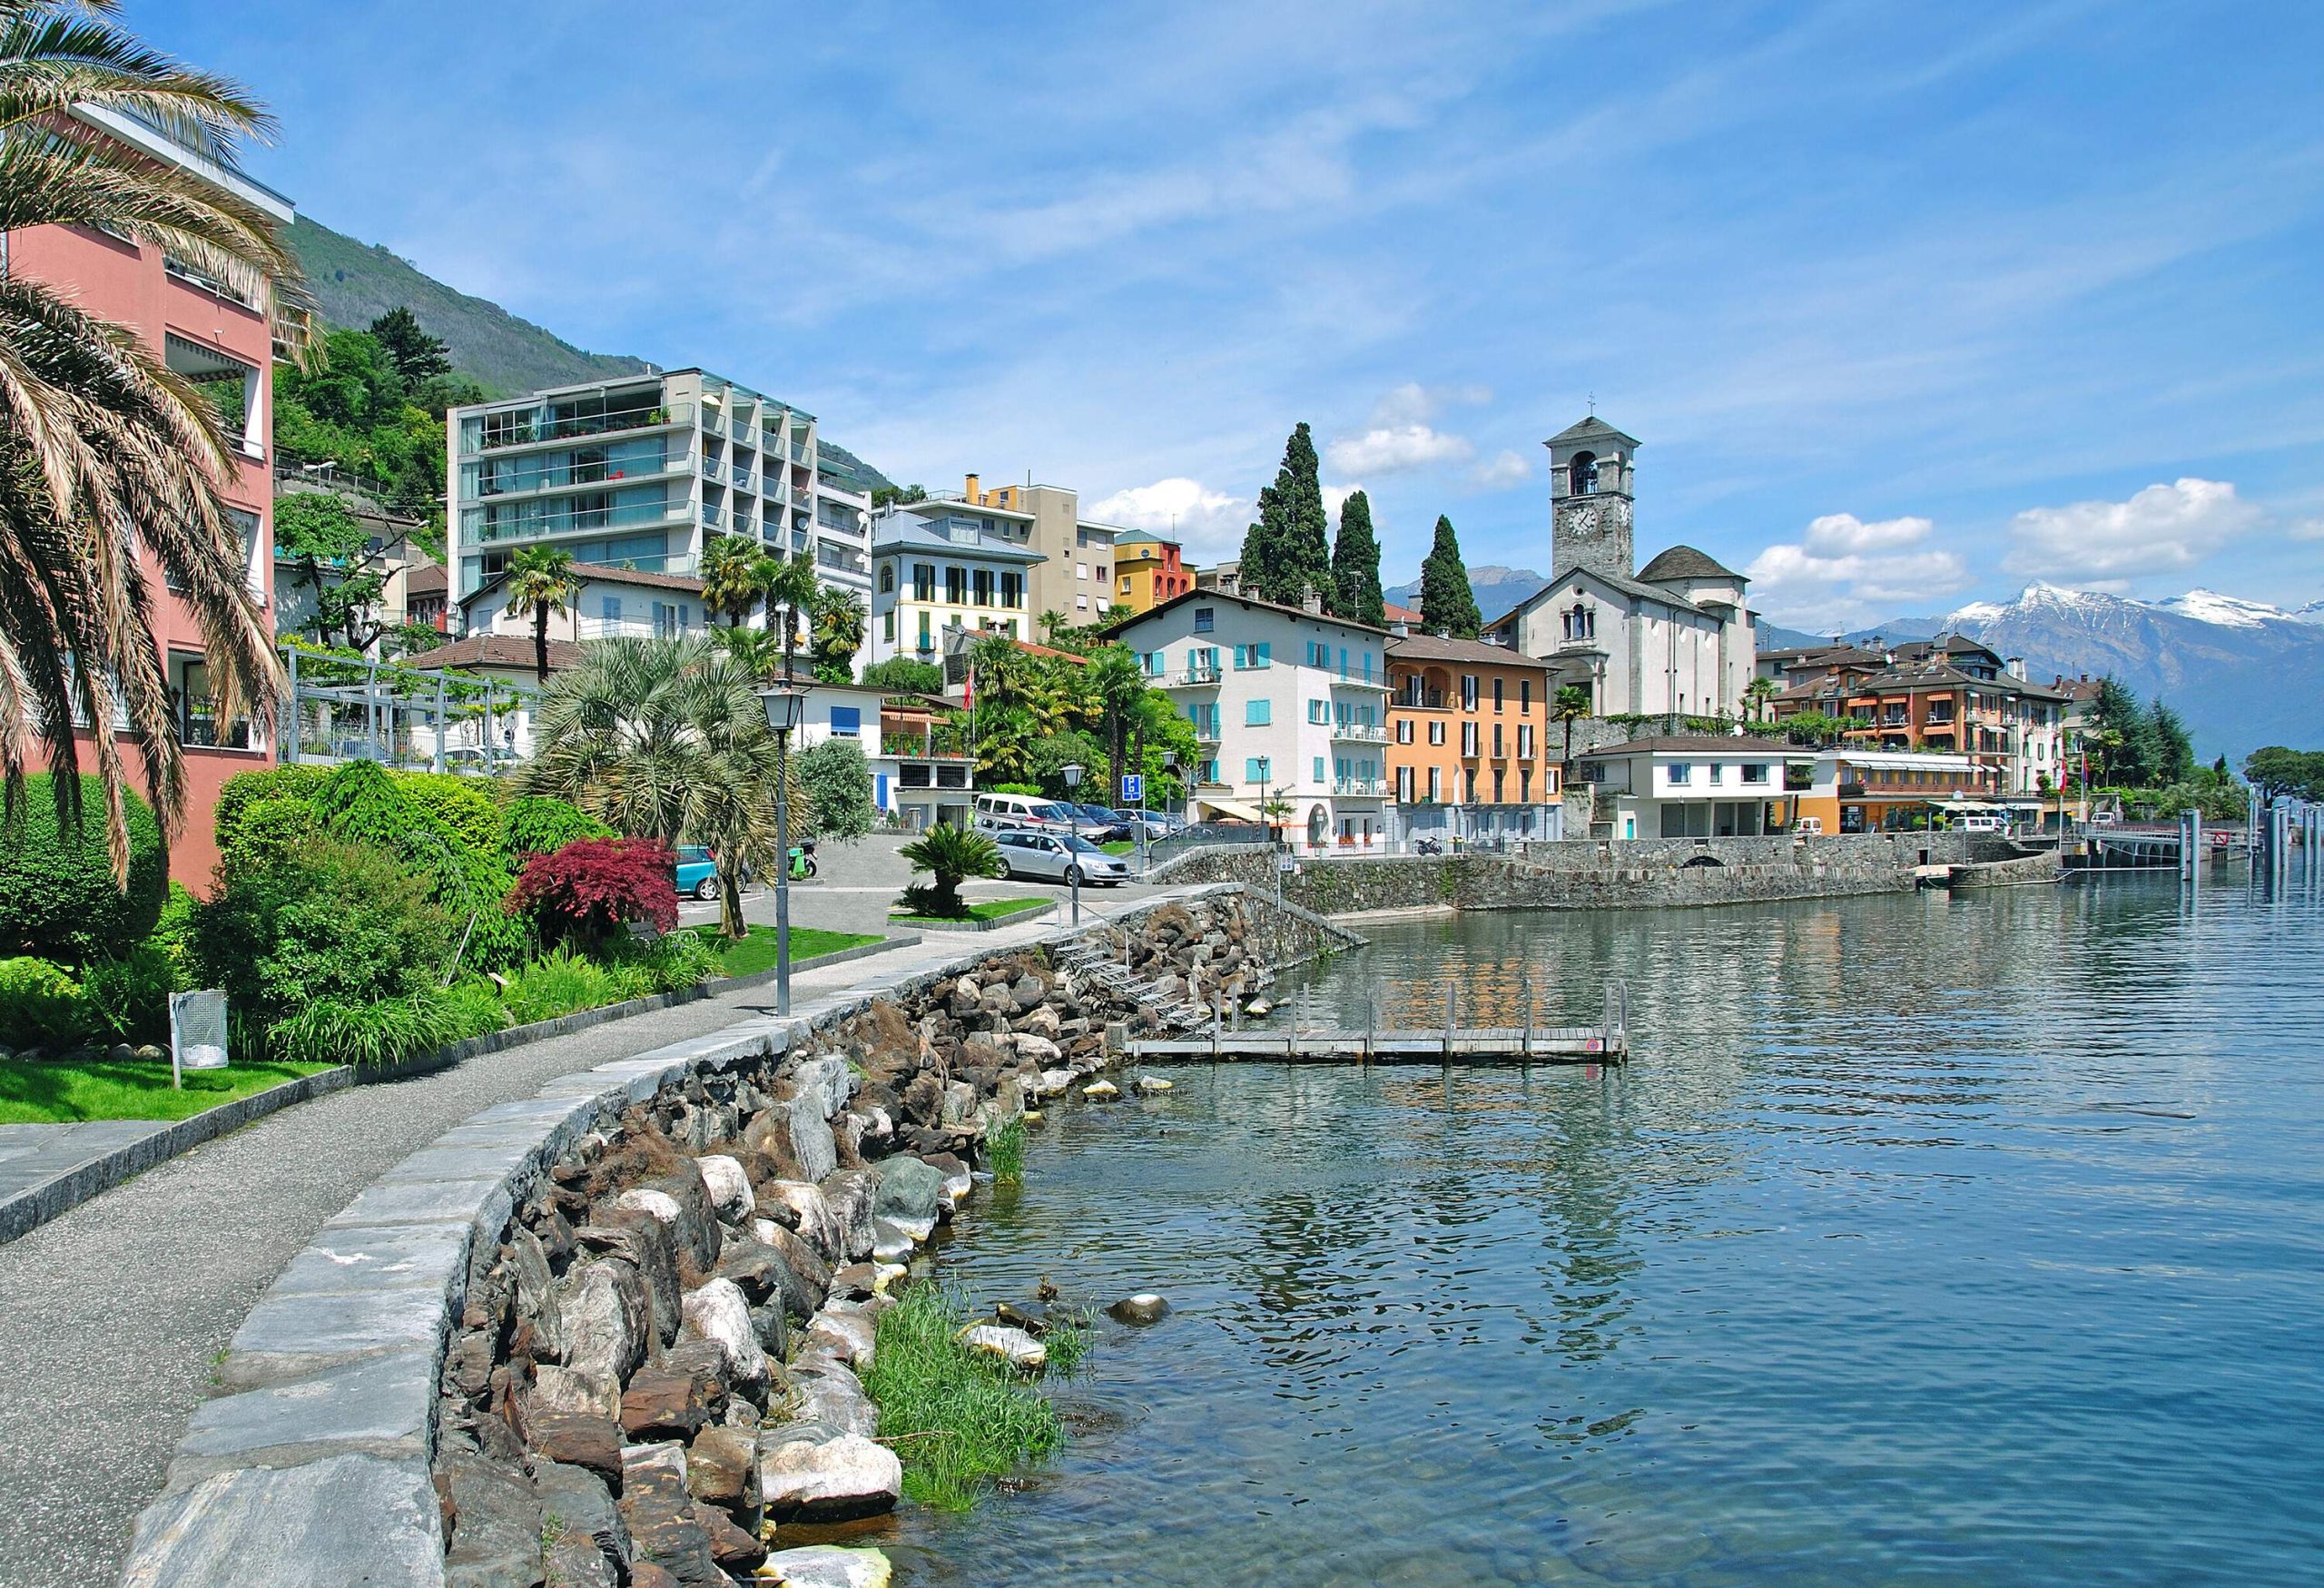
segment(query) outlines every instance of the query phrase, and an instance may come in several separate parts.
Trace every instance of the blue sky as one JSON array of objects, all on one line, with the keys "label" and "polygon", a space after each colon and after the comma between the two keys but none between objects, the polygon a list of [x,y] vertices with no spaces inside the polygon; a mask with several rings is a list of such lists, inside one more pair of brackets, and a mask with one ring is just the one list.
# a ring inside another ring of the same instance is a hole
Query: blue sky
[{"label": "blue sky", "polygon": [[1036,478],[1080,489],[1086,511],[1180,530],[1199,560],[1232,554],[1294,420],[1315,425],[1329,487],[1366,488],[1384,529],[1389,581],[1413,577],[1438,512],[1451,516],[1470,563],[1548,567],[1544,438],[1596,407],[1640,439],[1640,557],[1682,540],[1755,574],[1754,600],[1773,620],[1824,628],[2009,594],[2032,578],[2154,597],[2201,586],[2294,607],[2324,597],[2324,7],[2309,4],[1251,5],[1047,6],[245,4],[132,0],[127,20],[159,45],[243,79],[279,110],[283,136],[250,163],[313,215],[594,349],[711,368],[814,409],[829,434],[904,481]]}]

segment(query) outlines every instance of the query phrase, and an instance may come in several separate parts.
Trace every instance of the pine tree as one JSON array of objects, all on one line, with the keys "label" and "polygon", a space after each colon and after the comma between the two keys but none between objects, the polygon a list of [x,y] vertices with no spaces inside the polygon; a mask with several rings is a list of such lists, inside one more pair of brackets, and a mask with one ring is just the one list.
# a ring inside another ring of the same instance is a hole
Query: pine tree
[{"label": "pine tree", "polygon": [[2156,759],[2152,720],[2142,711],[2134,694],[2110,676],[2101,680],[2092,704],[2084,738],[2099,765],[2098,779],[2106,785],[2132,788],[2149,787],[2153,784]]},{"label": "pine tree", "polygon": [[1343,502],[1338,534],[1333,548],[1332,567],[1336,597],[1329,603],[1335,615],[1364,624],[1384,627],[1385,613],[1380,574],[1380,549],[1374,530],[1366,493],[1356,489]]},{"label": "pine tree", "polygon": [[1436,524],[1432,549],[1422,567],[1421,608],[1424,627],[1433,632],[1461,638],[1477,638],[1482,618],[1450,519],[1441,515]]},{"label": "pine tree", "polygon": [[369,332],[382,345],[403,380],[409,393],[431,378],[448,374],[452,369],[446,342],[428,333],[409,308],[399,306],[372,321]]},{"label": "pine tree", "polygon": [[1328,605],[1335,597],[1326,515],[1322,499],[1317,460],[1308,424],[1302,421],[1291,435],[1274,485],[1260,491],[1260,522],[1251,527],[1245,544],[1241,571],[1242,591],[1252,597],[1290,607],[1299,607],[1311,590],[1321,593]]},{"label": "pine tree", "polygon": [[2196,764],[2191,740],[2181,717],[2158,697],[2151,703],[2147,722],[2149,742],[2153,753],[2152,781],[2156,786],[2169,786],[2193,782]]}]

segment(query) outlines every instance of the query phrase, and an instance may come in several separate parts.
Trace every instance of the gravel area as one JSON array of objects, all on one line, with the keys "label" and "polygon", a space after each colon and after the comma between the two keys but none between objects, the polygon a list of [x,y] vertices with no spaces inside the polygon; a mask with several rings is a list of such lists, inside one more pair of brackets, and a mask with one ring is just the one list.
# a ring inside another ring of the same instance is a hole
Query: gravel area
[{"label": "gravel area", "polygon": [[[0,1248],[0,1588],[113,1583],[137,1513],[161,1488],[170,1455],[241,1317],[290,1258],[371,1179],[468,1115],[499,1101],[533,1095],[549,1079],[773,1011],[773,988],[765,985],[603,1025],[572,1036],[486,1055],[430,1077],[355,1088],[290,1108],[163,1164]],[[982,947],[1001,948],[1054,930],[1048,925],[1009,928],[974,941],[932,934],[922,944],[797,977],[799,996],[852,987],[876,963],[882,972]],[[802,912],[800,924],[827,924]]]}]

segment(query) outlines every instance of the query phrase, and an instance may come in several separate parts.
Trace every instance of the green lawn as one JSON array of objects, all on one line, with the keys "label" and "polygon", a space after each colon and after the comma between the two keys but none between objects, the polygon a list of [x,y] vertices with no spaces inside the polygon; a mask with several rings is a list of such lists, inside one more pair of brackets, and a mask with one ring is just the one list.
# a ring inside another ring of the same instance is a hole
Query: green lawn
[{"label": "green lawn", "polygon": [[[1038,897],[1021,897],[970,902],[963,919],[990,920],[1037,906],[1053,905],[1057,901]],[[932,920],[937,918],[891,912],[889,919],[892,922],[910,923]]]},{"label": "green lawn", "polygon": [[1134,841],[1128,840],[1107,842],[1098,846],[1107,854],[1118,856],[1132,853],[1136,847]]},{"label": "green lawn", "polygon": [[0,1124],[63,1123],[98,1119],[178,1119],[331,1066],[319,1063],[233,1063],[228,1069],[186,1072],[183,1090],[173,1090],[168,1062],[103,1060],[84,1062],[10,1062],[0,1065]]},{"label": "green lawn", "polygon": [[[771,925],[753,924],[745,940],[722,949],[724,966],[728,975],[739,976],[773,969],[776,961],[776,930]],[[848,933],[793,926],[790,932],[791,952],[793,964],[809,958],[883,941],[880,934]],[[717,947],[721,941],[705,929],[701,934]]]}]

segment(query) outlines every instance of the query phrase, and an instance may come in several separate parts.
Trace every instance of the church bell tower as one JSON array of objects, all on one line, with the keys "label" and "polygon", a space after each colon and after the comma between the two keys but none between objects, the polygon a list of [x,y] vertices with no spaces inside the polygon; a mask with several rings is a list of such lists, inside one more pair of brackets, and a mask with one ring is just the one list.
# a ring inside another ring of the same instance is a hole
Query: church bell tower
[{"label": "church bell tower", "polygon": [[1633,459],[1640,443],[1592,415],[1550,439],[1553,521],[1552,580],[1577,567],[1628,578],[1634,576],[1633,511]]}]

